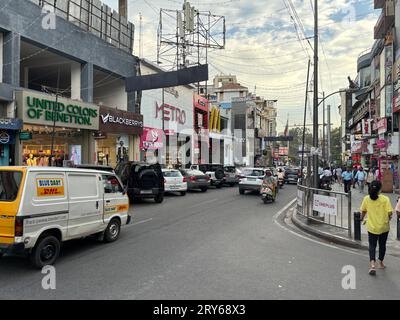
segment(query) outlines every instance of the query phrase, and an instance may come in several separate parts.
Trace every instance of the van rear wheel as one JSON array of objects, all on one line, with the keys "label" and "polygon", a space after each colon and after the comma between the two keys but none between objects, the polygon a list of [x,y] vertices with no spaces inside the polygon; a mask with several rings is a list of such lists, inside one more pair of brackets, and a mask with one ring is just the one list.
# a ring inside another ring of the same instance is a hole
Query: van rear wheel
[{"label": "van rear wheel", "polygon": [[56,237],[49,235],[39,239],[36,245],[30,254],[30,258],[32,265],[36,268],[40,269],[47,265],[51,265],[54,264],[58,257],[60,252],[60,241]]},{"label": "van rear wheel", "polygon": [[107,227],[105,231],[104,237],[104,241],[107,243],[110,243],[116,241],[119,237],[120,233],[121,225],[118,219],[114,219],[112,220],[111,220]]}]

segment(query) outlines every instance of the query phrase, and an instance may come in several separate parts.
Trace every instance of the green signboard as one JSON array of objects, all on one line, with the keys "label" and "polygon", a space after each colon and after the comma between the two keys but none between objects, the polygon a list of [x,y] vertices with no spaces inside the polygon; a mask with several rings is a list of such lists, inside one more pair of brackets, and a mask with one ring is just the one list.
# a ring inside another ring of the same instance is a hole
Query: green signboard
[{"label": "green signboard", "polygon": [[19,109],[22,113],[21,116],[24,122],[28,124],[35,124],[49,126],[55,125],[59,127],[64,127],[81,129],[98,130],[99,128],[99,107],[95,105],[79,101],[72,100],[61,97],[56,101],[56,97],[39,93],[27,91],[22,91],[17,93],[17,101]]},{"label": "green signboard", "polygon": [[19,134],[19,138],[21,141],[32,140],[32,133],[30,132],[20,132]]}]

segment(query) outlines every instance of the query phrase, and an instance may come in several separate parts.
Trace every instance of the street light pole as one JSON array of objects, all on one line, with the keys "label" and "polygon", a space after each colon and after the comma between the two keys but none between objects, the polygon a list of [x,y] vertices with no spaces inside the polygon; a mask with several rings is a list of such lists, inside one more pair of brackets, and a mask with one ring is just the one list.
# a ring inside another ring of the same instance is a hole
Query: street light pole
[{"label": "street light pole", "polygon": [[[313,120],[313,146],[317,152],[318,148],[318,127],[319,129],[318,122],[319,122],[318,117],[318,59],[318,0],[314,0],[314,11],[314,87]],[[316,151],[313,156],[313,169],[314,175],[313,184],[314,188],[318,188],[319,182],[319,177],[318,173],[319,165],[319,158]]]}]

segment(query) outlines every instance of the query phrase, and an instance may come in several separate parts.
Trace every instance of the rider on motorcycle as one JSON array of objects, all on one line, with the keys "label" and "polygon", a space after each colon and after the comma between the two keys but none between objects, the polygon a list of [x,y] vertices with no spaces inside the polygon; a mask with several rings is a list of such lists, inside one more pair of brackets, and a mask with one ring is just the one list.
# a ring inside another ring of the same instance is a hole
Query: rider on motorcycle
[{"label": "rider on motorcycle", "polygon": [[332,180],[332,173],[330,169],[329,168],[325,168],[323,172],[320,176],[320,187],[321,189],[323,184],[327,184],[329,188],[330,184],[331,186]]},{"label": "rider on motorcycle", "polygon": [[268,170],[267,169],[265,176],[263,180],[262,188],[268,187],[269,188],[273,191],[274,196],[276,197],[276,182],[272,175],[272,172]]}]

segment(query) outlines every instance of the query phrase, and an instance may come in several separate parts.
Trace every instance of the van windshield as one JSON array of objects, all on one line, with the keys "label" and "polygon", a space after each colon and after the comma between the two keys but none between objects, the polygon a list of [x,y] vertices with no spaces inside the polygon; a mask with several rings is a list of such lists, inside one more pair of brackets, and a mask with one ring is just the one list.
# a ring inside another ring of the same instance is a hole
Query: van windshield
[{"label": "van windshield", "polygon": [[23,175],[22,172],[16,171],[0,171],[0,201],[8,202],[12,202],[15,201],[18,195],[19,190],[21,183]]}]

